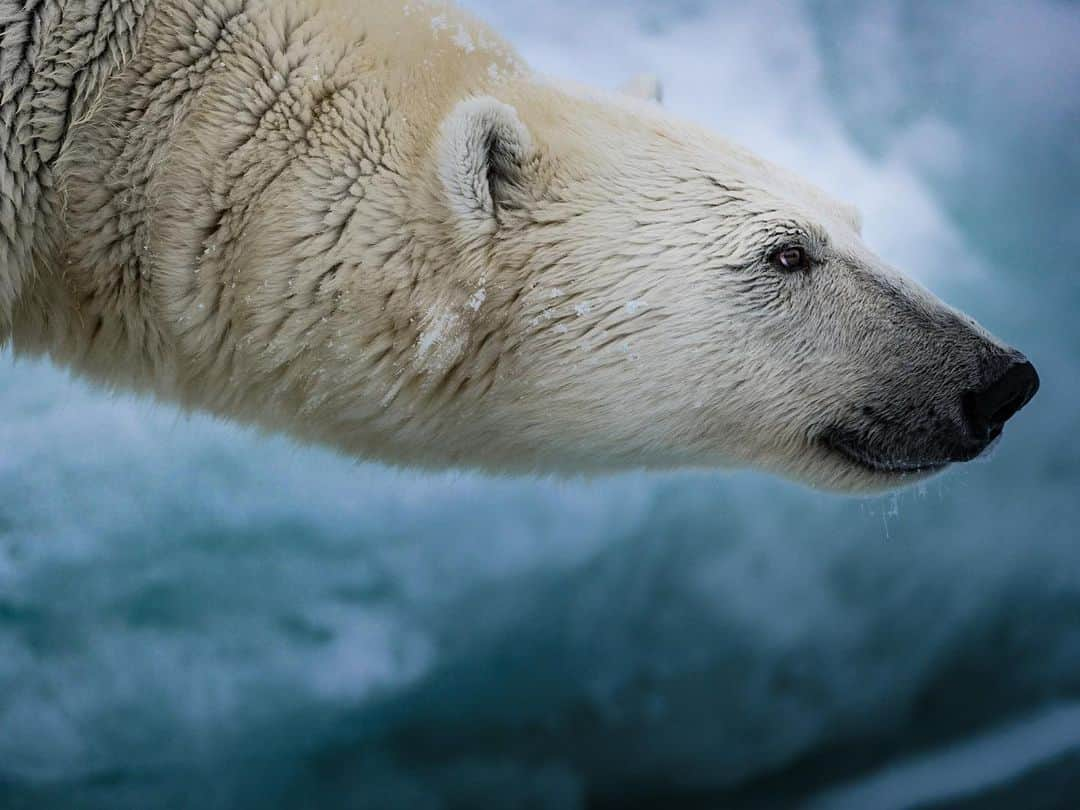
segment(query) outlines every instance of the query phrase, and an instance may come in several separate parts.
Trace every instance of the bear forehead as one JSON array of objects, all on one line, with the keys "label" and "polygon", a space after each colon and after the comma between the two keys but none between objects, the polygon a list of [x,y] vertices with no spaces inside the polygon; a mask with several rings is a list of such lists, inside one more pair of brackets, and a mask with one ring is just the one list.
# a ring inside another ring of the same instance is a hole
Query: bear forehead
[{"label": "bear forehead", "polygon": [[[653,190],[648,187],[653,183],[662,184],[675,198],[721,210],[727,202],[744,214],[781,223],[800,222],[808,228],[831,231],[840,229],[862,234],[862,217],[857,207],[837,199],[810,181],[711,131],[682,120],[657,105],[560,82],[559,89],[593,108],[594,124],[606,119],[611,129],[598,139],[609,148],[605,159],[615,158],[617,172],[644,181],[639,191],[647,197]],[[584,156],[592,160],[597,157],[595,149],[585,149]],[[632,166],[635,157],[645,165]]]},{"label": "bear forehead", "polygon": [[862,216],[855,206],[837,199],[818,186],[781,167],[717,138],[707,147],[716,159],[708,173],[708,179],[720,192],[741,203],[747,210],[755,213],[763,219],[774,219],[780,222],[801,221],[810,226],[830,231],[838,229],[853,231],[860,235],[862,228]]}]

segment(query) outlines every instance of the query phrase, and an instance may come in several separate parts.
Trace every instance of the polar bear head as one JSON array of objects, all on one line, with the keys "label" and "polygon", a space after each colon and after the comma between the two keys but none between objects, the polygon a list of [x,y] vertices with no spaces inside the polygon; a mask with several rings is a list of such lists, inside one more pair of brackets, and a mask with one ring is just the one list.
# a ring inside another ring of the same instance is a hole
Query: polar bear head
[{"label": "polar bear head", "polygon": [[552,88],[535,90],[527,99],[472,97],[445,115],[434,150],[438,196],[453,233],[451,247],[461,279],[474,279],[472,343],[498,343],[501,368],[473,410],[485,427],[481,464],[568,469],[737,465],[763,468],[819,487],[870,491],[906,483],[982,453],[1038,388],[1036,371],[1022,355],[876,257],[862,241],[858,213],[784,170],[691,125],[673,120],[650,105]]}]

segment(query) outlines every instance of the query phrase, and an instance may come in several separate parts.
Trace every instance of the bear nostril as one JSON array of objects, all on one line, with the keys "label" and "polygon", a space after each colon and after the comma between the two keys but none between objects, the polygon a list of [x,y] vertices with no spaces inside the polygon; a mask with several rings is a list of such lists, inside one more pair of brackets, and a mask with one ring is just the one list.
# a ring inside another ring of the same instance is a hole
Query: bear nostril
[{"label": "bear nostril", "polygon": [[1031,363],[1022,360],[1012,362],[1001,376],[982,389],[966,393],[963,397],[963,408],[972,431],[979,439],[992,439],[999,434],[1004,423],[1029,402],[1039,388],[1039,377]]}]

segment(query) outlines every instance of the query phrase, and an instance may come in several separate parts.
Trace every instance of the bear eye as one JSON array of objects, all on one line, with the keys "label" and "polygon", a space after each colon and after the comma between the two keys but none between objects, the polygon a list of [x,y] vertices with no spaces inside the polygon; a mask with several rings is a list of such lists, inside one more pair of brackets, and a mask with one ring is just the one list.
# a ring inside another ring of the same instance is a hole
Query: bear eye
[{"label": "bear eye", "polygon": [[809,269],[810,263],[808,255],[805,249],[799,246],[786,246],[774,252],[770,259],[772,263],[783,270],[791,272]]}]

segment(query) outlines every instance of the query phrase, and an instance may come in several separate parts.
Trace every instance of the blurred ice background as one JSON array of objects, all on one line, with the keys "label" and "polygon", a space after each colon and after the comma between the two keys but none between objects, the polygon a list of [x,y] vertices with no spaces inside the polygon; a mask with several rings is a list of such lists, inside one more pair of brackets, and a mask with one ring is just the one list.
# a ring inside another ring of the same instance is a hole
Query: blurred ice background
[{"label": "blurred ice background", "polygon": [[588,482],[490,480],[470,475],[420,476],[368,466],[143,402],[99,394],[47,365],[0,358],[0,807],[234,807],[465,808],[688,807],[1080,807],[1080,201],[1080,5],[1052,0],[947,2],[660,2],[476,0],[467,4],[502,30],[540,70],[613,88],[643,70],[664,79],[667,106],[800,171],[864,210],[870,244],[1030,355],[1043,375],[1043,392],[1009,429],[997,455],[898,496],[864,501],[830,497],[750,473],[636,476]]}]

